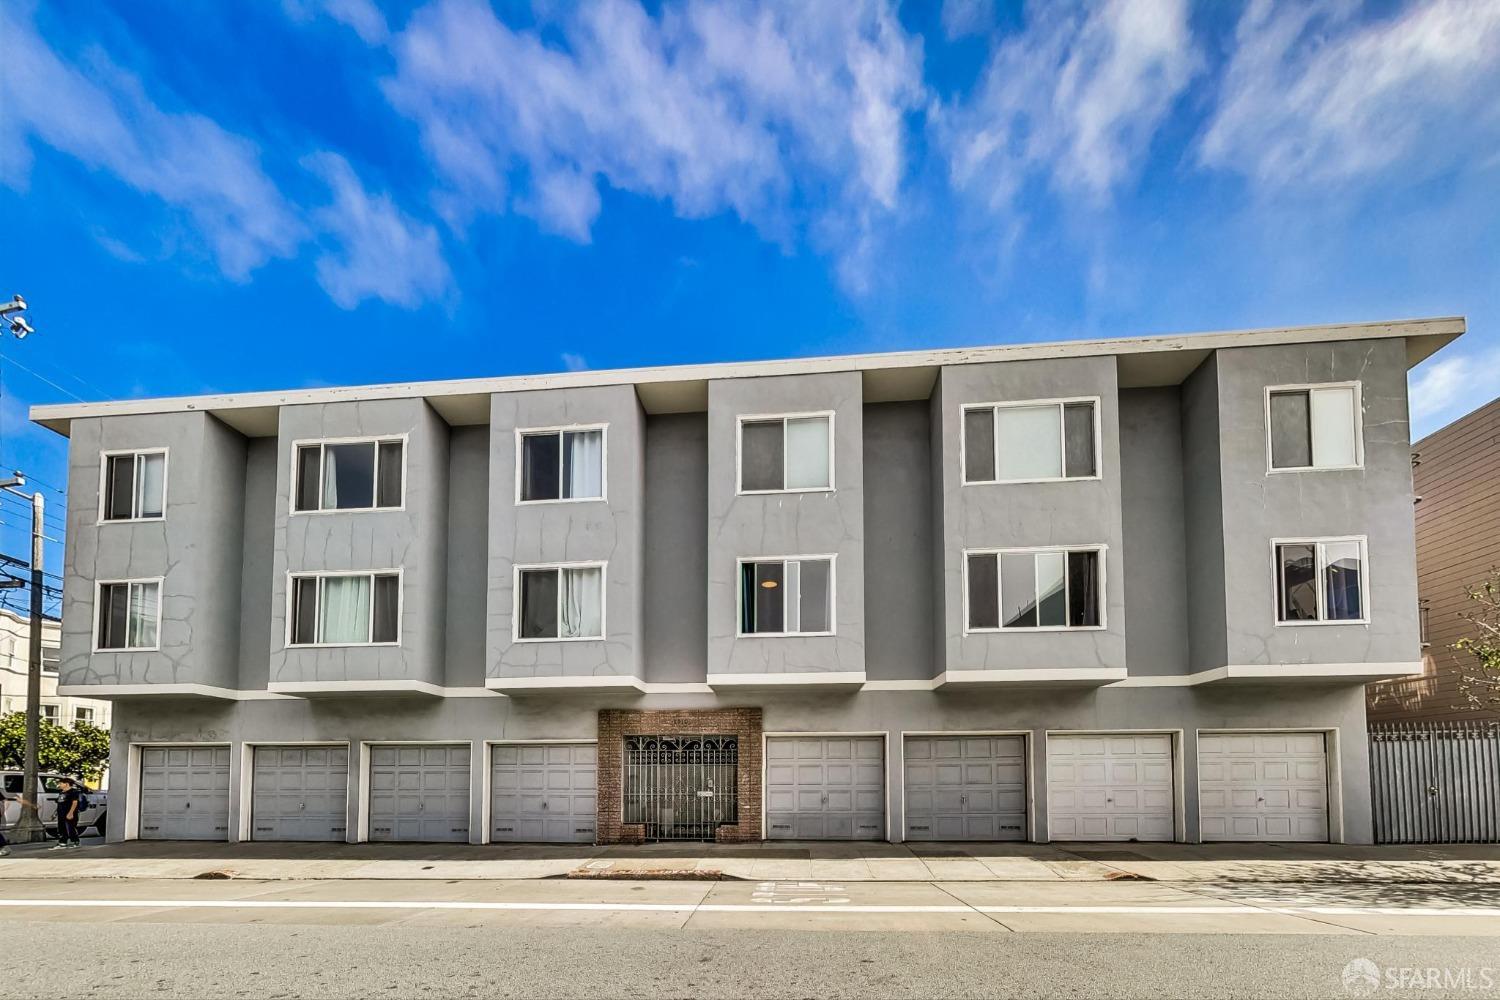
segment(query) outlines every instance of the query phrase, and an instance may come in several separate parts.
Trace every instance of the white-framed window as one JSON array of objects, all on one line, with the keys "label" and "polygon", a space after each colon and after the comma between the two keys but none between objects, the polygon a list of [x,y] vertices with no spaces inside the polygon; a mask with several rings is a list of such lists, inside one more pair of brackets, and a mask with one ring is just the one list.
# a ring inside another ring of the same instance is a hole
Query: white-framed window
[{"label": "white-framed window", "polygon": [[74,724],[84,723],[92,725],[95,721],[95,710],[91,707],[75,706],[74,711]]},{"label": "white-framed window", "polygon": [[293,442],[293,512],[312,513],[330,511],[360,511],[403,508],[404,503],[405,437],[397,436]]},{"label": "white-framed window", "polygon": [[1276,621],[1278,625],[1326,624],[1362,624],[1368,622],[1368,603],[1367,541],[1363,535],[1334,538],[1306,539],[1277,539],[1272,542],[1275,575]]},{"label": "white-framed window", "polygon": [[518,642],[595,640],[604,638],[605,612],[605,562],[590,562],[517,566],[515,572],[515,604],[513,618],[513,639]]},{"label": "white-framed window", "polygon": [[1268,456],[1268,471],[1273,472],[1352,469],[1361,468],[1363,463],[1361,393],[1358,381],[1307,385],[1273,386],[1266,388],[1265,400]]},{"label": "white-framed window", "polygon": [[811,492],[833,490],[833,412],[769,415],[741,415],[738,420],[738,476],[740,493]]},{"label": "white-framed window", "polygon": [[574,426],[517,430],[517,503],[603,500],[606,494],[606,425]]},{"label": "white-framed window", "polygon": [[158,648],[161,579],[145,580],[105,581],[98,584],[97,613],[95,651],[154,650]]},{"label": "white-framed window", "polygon": [[168,451],[161,449],[104,452],[101,456],[100,522],[155,520],[164,518],[164,508]]},{"label": "white-framed window", "polygon": [[43,703],[39,706],[40,710],[40,717],[55,724],[59,722],[60,714],[60,708],[58,704]]},{"label": "white-framed window", "polygon": [[1075,398],[964,405],[962,412],[961,441],[964,485],[1027,483],[1099,478],[1100,400],[1096,397]]},{"label": "white-framed window", "polygon": [[289,574],[288,646],[294,647],[399,645],[402,603],[400,570],[375,570],[371,571],[303,573]]},{"label": "white-framed window", "polygon": [[743,558],[739,560],[739,636],[833,635],[835,631],[834,612],[834,555]]},{"label": "white-framed window", "polygon": [[1104,627],[1104,546],[1098,545],[1045,548],[965,550],[964,573],[965,632],[979,632],[1098,629]]}]

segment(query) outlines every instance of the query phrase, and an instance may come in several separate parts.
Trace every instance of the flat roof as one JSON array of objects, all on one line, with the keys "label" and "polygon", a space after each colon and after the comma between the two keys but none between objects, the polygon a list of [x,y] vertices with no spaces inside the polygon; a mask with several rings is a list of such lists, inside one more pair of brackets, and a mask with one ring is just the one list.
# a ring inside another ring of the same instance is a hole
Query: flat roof
[{"label": "flat roof", "polygon": [[276,434],[276,412],[281,406],[421,397],[453,425],[487,423],[490,397],[494,393],[591,386],[634,385],[645,409],[653,414],[705,410],[709,380],[801,374],[857,372],[863,375],[868,402],[926,398],[943,366],[1041,359],[1117,356],[1124,388],[1178,384],[1211,352],[1217,349],[1395,338],[1405,338],[1409,369],[1467,331],[1464,316],[1387,321],[1017,344],[835,356],[522,375],[415,382],[40,405],[29,410],[32,421],[66,436],[73,418],[206,411],[251,437]]}]

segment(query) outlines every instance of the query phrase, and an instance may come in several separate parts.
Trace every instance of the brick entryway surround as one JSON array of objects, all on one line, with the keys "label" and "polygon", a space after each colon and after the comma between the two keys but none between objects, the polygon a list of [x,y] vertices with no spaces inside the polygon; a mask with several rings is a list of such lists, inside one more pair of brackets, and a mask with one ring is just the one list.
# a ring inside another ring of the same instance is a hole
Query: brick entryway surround
[{"label": "brick entryway surround", "polygon": [[686,735],[709,734],[738,736],[738,824],[717,827],[716,842],[729,843],[761,840],[762,711],[758,706],[707,710],[633,710],[603,709],[599,711],[597,752],[597,842],[602,844],[641,843],[645,841],[644,825],[623,823],[622,797],[623,759],[623,738],[628,735]]}]

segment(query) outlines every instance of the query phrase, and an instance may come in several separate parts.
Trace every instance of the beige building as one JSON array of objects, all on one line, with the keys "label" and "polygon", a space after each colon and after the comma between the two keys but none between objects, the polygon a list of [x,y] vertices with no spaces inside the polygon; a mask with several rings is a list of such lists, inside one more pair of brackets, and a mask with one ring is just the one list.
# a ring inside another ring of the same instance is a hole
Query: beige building
[{"label": "beige building", "polygon": [[1500,567],[1500,399],[1495,400],[1413,444],[1414,488],[1418,498],[1415,514],[1419,602],[1423,626],[1423,674],[1413,677],[1371,683],[1367,690],[1369,722],[1500,719],[1500,707],[1477,711],[1466,701],[1459,684],[1468,659],[1450,649],[1468,627],[1459,615],[1473,611],[1475,604],[1466,597],[1466,589],[1477,586]]},{"label": "beige building", "polygon": [[[110,702],[85,698],[58,695],[58,663],[60,639],[60,622],[49,619],[43,625],[42,715],[67,726],[81,720],[108,730],[110,724]],[[26,706],[29,639],[29,623],[27,619],[8,610],[0,609],[0,714],[24,711]]]}]

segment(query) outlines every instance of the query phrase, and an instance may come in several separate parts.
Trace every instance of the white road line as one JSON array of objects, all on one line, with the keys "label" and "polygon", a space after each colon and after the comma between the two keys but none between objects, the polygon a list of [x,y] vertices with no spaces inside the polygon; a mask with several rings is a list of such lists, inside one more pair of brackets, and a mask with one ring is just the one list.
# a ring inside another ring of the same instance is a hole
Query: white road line
[{"label": "white road line", "polygon": [[658,912],[755,913],[782,912],[833,914],[963,914],[976,912],[990,914],[1239,915],[1473,917],[1489,919],[1500,917],[1500,908],[1418,908],[1309,906],[1305,907],[1207,906],[1015,906],[993,905],[842,905],[661,903],[446,901],[400,900],[377,901],[227,899],[223,900],[37,899],[0,899],[0,907],[17,908],[275,909],[516,911]]}]

